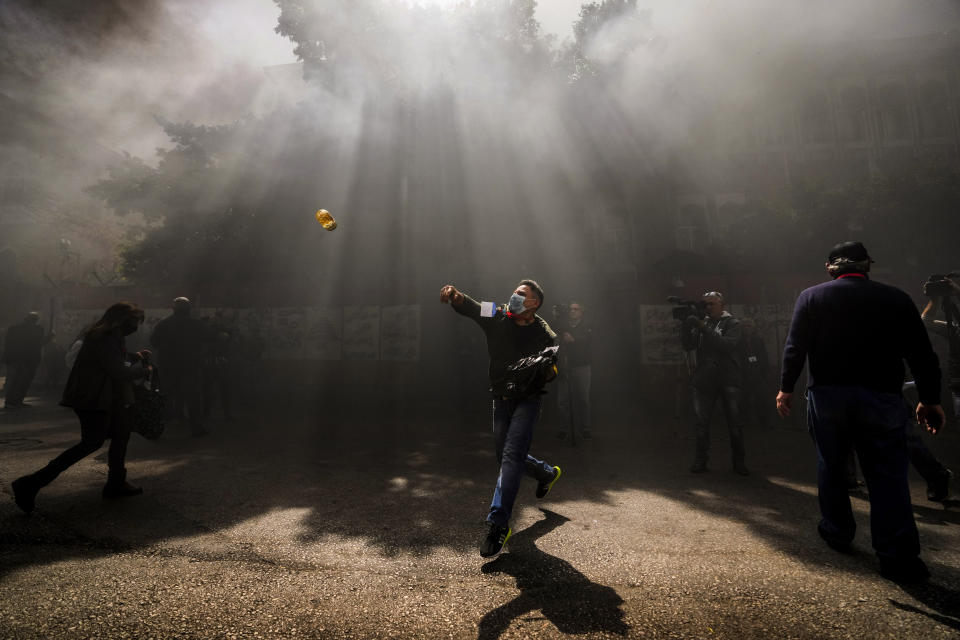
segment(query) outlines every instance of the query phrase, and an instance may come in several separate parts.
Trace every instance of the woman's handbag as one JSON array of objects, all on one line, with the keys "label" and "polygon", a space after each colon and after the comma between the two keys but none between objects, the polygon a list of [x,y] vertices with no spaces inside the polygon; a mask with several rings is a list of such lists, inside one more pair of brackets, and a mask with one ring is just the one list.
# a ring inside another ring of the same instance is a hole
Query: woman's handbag
[{"label": "woman's handbag", "polygon": [[133,385],[134,395],[134,402],[130,408],[131,431],[141,434],[144,438],[152,440],[159,438],[163,433],[165,426],[165,400],[160,391],[159,376],[157,369],[154,365],[142,381]]}]

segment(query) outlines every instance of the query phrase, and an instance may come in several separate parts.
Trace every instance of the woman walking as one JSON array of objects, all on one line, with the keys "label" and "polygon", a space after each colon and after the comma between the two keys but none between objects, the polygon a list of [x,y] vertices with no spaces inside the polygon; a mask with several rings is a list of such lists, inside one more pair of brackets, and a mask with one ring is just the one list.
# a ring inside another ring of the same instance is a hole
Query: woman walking
[{"label": "woman walking", "polygon": [[[132,381],[145,377],[149,369],[148,363],[150,352],[146,350],[130,355],[126,352],[124,338],[137,330],[144,320],[144,312],[132,303],[116,303],[107,309],[101,319],[84,332],[82,345],[70,372],[61,405],[73,408],[80,421],[81,442],[66,450],[37,472],[21,477],[12,483],[15,502],[25,513],[33,510],[37,493],[65,470],[102,446],[108,437],[111,441],[108,454],[108,480],[102,491],[103,498],[120,498],[141,494],[143,490],[126,482],[125,456],[130,434],[128,408],[134,402]],[[142,367],[130,366],[142,362]]]}]

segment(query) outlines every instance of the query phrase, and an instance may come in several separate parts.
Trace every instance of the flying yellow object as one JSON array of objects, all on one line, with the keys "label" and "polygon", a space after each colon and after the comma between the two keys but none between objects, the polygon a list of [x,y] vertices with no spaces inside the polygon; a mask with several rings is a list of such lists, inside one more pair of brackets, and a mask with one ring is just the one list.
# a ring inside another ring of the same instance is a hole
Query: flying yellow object
[{"label": "flying yellow object", "polygon": [[337,228],[337,222],[328,211],[324,209],[321,209],[316,212],[316,219],[326,230],[331,231]]}]

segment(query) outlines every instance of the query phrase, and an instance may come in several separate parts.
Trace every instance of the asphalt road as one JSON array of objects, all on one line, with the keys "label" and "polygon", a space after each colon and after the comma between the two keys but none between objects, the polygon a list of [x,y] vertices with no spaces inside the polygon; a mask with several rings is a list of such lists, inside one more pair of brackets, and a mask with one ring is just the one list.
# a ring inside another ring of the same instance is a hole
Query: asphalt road
[{"label": "asphalt road", "polygon": [[[546,420],[535,438],[533,453],[563,467],[564,475],[546,500],[536,501],[532,479],[522,486],[508,552],[489,562],[479,557],[477,547],[497,470],[482,405],[474,415],[444,410],[422,419],[391,411],[387,420],[369,407],[304,416],[291,406],[229,423],[214,421],[211,436],[197,440],[176,424],[157,442],[133,436],[128,457],[129,478],[146,489],[142,496],[120,501],[102,501],[99,491],[106,478],[105,449],[77,464],[39,494],[36,512],[25,516],[13,504],[9,481],[38,467],[78,439],[78,424],[72,413],[40,400],[35,408],[0,414],[0,635],[4,638],[637,638],[960,638],[960,512],[926,501],[924,482],[912,476],[915,511],[931,582],[906,589],[880,578],[869,542],[868,504],[862,495],[852,500],[860,527],[851,556],[830,551],[816,535],[815,453],[805,432],[796,426],[748,432],[748,479],[730,472],[722,422],[716,429],[711,472],[700,476],[688,473],[693,440],[671,419],[605,417],[597,421],[598,439],[576,449],[556,441]],[[953,428],[931,443],[947,465],[960,470],[960,434]]]}]

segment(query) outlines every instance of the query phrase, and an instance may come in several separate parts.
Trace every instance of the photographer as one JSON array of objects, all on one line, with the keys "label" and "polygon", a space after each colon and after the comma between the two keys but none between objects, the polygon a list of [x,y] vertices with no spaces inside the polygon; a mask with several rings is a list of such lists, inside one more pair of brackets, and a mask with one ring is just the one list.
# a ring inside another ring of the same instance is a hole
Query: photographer
[{"label": "photographer", "polygon": [[584,306],[575,300],[568,305],[558,305],[554,307],[553,312],[560,338],[560,360],[558,386],[558,404],[563,420],[563,425],[558,435],[561,440],[566,440],[569,432],[575,439],[578,435],[582,440],[590,440],[592,436],[590,411],[592,328],[583,321],[584,313]]},{"label": "photographer", "polygon": [[[952,397],[955,416],[960,416],[960,310],[958,310],[956,301],[960,296],[960,272],[952,272],[944,276],[938,275],[931,276],[923,286],[923,292],[930,300],[922,312],[921,316],[929,331],[945,339],[948,347],[948,384]],[[946,320],[935,320],[936,316],[942,308]]]},{"label": "photographer", "polygon": [[741,328],[738,321],[724,309],[724,299],[721,293],[713,291],[703,295],[703,306],[706,315],[702,319],[691,315],[685,322],[685,342],[690,341],[690,337],[696,330],[696,369],[692,378],[693,403],[696,425],[696,442],[695,459],[689,471],[699,474],[707,470],[708,455],[710,446],[709,424],[712,411],[717,399],[721,400],[729,430],[733,468],[736,473],[743,476],[750,475],[745,463],[742,420],[740,412],[741,376],[740,354],[738,350],[741,334]]},{"label": "photographer", "polygon": [[545,497],[561,474],[560,468],[534,458],[529,453],[535,424],[540,415],[542,387],[555,372],[554,360],[547,362],[549,371],[537,366],[536,356],[553,347],[556,335],[545,321],[535,313],[543,303],[543,290],[534,280],[521,280],[504,309],[489,302],[479,303],[450,285],[441,288],[441,302],[450,304],[454,311],[475,321],[486,336],[489,358],[489,375],[493,400],[493,431],[499,468],[497,483],[487,517],[487,532],[480,546],[480,555],[487,558],[499,555],[511,534],[509,523],[514,503],[524,474],[534,477],[538,482],[536,493],[538,498]]}]

